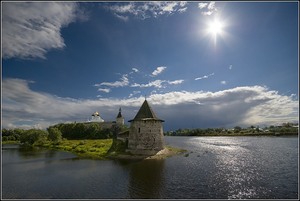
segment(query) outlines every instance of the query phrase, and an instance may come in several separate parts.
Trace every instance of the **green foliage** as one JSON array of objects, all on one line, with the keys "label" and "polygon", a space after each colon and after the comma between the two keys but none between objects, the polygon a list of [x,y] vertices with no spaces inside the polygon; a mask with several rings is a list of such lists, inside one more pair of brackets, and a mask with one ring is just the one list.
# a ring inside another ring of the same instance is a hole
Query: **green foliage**
[{"label": "green foliage", "polygon": [[75,139],[105,139],[112,138],[114,132],[112,128],[102,128],[100,124],[98,123],[70,123],[68,124],[59,124],[49,127],[49,129],[52,128],[57,128],[61,133],[63,138],[70,140]]},{"label": "green foliage", "polygon": [[48,137],[48,133],[46,131],[37,129],[29,129],[31,130],[26,130],[20,137],[20,141],[22,144],[29,145],[44,145],[42,144],[46,143]]},{"label": "green foliage", "polygon": [[22,129],[2,129],[2,140],[5,141],[18,141],[20,140],[20,136],[26,131]]},{"label": "green foliage", "polygon": [[215,128],[208,128],[202,129],[198,128],[194,129],[178,129],[174,131],[169,131],[165,133],[163,133],[167,136],[246,136],[267,135],[275,135],[273,134],[278,133],[281,135],[297,135],[298,133],[298,127],[294,126],[296,124],[286,123],[281,126],[274,126],[266,127],[263,129],[258,128],[260,127],[251,126],[247,128],[243,128],[239,126],[235,126],[233,129]]},{"label": "green foliage", "polygon": [[62,139],[62,135],[61,131],[57,128],[53,127],[50,127],[47,129],[49,134],[48,135],[48,139],[54,143],[56,144],[60,143]]},{"label": "green foliage", "polygon": [[110,148],[112,144],[112,139],[103,139],[99,140],[65,140],[61,141],[61,143],[56,145],[52,145],[49,147],[60,150],[69,151],[78,155],[85,158],[93,158],[102,159],[106,157],[107,153]]}]

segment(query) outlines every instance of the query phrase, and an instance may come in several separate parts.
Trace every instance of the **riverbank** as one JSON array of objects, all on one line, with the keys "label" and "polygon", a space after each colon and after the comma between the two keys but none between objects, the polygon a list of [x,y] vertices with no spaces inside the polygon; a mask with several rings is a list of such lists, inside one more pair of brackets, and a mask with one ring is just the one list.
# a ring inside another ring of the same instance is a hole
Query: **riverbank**
[{"label": "riverbank", "polygon": [[[50,142],[46,142],[45,144],[37,146],[35,147],[41,147],[49,149],[64,151],[70,152],[76,155],[81,158],[96,159],[100,160],[115,159],[126,159],[130,160],[131,159],[135,160],[142,159],[163,159],[168,157],[186,152],[186,150],[181,149],[173,147],[167,146],[162,150],[155,155],[151,156],[132,155],[123,151],[111,152],[110,151],[113,141],[112,139],[96,139],[94,140],[63,140],[58,144],[54,144]],[[17,141],[2,141],[2,144],[21,144]]]},{"label": "riverbank", "polygon": [[183,149],[181,149],[169,146],[165,146],[165,148],[154,155],[150,156],[140,155],[134,155],[127,153],[123,152],[123,153],[112,154],[108,154],[108,156],[107,157],[111,159],[131,160],[138,160],[145,159],[143,160],[154,159],[164,159],[172,156],[181,154],[185,152],[187,152],[187,150]]},{"label": "riverbank", "polygon": [[179,135],[181,134],[173,135],[165,135],[170,137],[175,136],[194,137],[228,137],[251,136],[286,136],[297,136],[298,134],[298,132],[280,133],[267,132],[263,132],[261,133],[215,133],[205,134],[197,135],[189,134],[185,134]]}]

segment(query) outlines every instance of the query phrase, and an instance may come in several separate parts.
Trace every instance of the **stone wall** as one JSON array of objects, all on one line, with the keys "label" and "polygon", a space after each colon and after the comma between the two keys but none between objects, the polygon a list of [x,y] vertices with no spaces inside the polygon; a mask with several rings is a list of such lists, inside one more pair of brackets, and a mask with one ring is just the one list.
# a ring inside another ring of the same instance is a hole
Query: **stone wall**
[{"label": "stone wall", "polygon": [[116,123],[120,125],[124,125],[124,119],[125,118],[121,117],[116,119]]},{"label": "stone wall", "polygon": [[156,153],[164,148],[163,135],[163,131],[162,122],[157,120],[141,120],[139,121],[135,121],[131,122],[131,124],[129,136],[128,151],[134,154],[143,154],[147,155],[147,154],[151,155]]}]

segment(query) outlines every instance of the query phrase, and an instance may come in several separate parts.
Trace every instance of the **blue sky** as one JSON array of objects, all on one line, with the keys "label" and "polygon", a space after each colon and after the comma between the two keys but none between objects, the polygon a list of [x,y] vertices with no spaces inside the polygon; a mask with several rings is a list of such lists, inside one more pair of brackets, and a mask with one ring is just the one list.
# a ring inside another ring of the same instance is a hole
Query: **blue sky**
[{"label": "blue sky", "polygon": [[20,3],[10,2],[2,3],[2,124],[6,128],[21,127],[25,128],[38,127],[45,128],[52,124],[64,122],[85,121],[90,118],[93,112],[98,111],[104,120],[109,121],[114,120],[121,106],[126,121],[132,119],[143,102],[145,95],[159,118],[165,120],[165,129],[192,128],[275,125],[285,122],[298,122],[299,103],[298,98],[298,2],[168,2],[43,2]]}]

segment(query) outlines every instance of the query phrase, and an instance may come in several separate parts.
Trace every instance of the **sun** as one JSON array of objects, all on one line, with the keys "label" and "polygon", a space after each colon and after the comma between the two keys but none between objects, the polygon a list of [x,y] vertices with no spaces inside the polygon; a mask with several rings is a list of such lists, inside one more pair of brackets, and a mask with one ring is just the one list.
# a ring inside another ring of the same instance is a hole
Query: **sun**
[{"label": "sun", "polygon": [[221,21],[217,19],[213,19],[215,20],[211,22],[210,23],[208,27],[209,34],[210,33],[214,35],[217,35],[222,33],[222,31],[223,25]]},{"label": "sun", "polygon": [[221,38],[224,37],[225,33],[224,29],[225,25],[225,23],[219,18],[216,17],[212,19],[206,21],[206,31],[205,29],[206,34],[205,35],[211,36],[212,40],[213,40],[215,45],[217,44],[217,38]]}]

